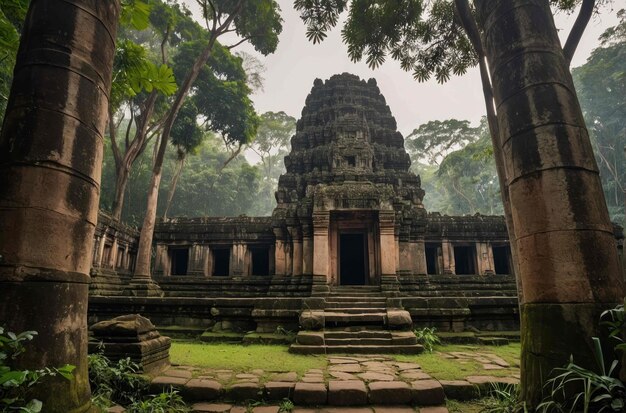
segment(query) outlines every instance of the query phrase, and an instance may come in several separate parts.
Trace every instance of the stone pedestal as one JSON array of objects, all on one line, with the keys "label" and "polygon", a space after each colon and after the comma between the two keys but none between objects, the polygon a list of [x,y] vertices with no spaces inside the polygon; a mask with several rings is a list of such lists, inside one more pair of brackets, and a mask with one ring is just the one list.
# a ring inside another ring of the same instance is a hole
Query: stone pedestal
[{"label": "stone pedestal", "polygon": [[93,338],[89,343],[89,353],[97,353],[102,345],[104,355],[111,360],[115,361],[128,357],[134,362],[140,365],[142,372],[148,374],[157,373],[169,367],[169,349],[171,345],[170,337],[161,336],[152,323],[148,319],[137,314],[119,316],[111,320],[104,321],[94,324],[90,329],[93,334]]}]

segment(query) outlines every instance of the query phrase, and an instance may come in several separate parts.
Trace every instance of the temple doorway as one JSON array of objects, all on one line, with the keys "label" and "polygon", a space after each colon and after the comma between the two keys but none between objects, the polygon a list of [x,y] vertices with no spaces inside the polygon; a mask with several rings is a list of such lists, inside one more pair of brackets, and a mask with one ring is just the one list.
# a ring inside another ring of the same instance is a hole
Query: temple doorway
[{"label": "temple doorway", "polygon": [[367,268],[367,263],[368,259],[367,252],[367,239],[365,233],[342,233],[339,237],[339,279],[340,285],[367,285],[369,272]]}]

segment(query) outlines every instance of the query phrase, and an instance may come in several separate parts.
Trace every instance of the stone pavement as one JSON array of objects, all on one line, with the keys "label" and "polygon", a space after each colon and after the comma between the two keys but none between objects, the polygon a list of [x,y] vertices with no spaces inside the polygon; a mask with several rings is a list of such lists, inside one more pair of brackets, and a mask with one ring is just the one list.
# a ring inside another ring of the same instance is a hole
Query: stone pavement
[{"label": "stone pavement", "polygon": [[[436,406],[432,408],[421,408],[420,412],[437,413],[446,412],[445,408],[437,407],[445,404],[445,398],[464,401],[478,397],[483,391],[487,390],[492,382],[514,384],[518,383],[520,377],[515,373],[508,377],[470,376],[462,380],[447,381],[435,379],[421,369],[417,363],[398,362],[387,356],[327,356],[328,366],[324,369],[310,369],[300,377],[294,372],[267,372],[259,369],[241,373],[225,369],[205,369],[196,367],[178,366],[170,368],[154,379],[151,384],[151,391],[158,392],[172,387],[178,389],[185,400],[197,404],[193,407],[199,412],[240,412],[241,407],[217,402],[226,400],[231,402],[247,404],[262,400],[268,403],[277,403],[288,398],[297,406],[331,406],[335,408],[293,410],[302,413],[342,412],[351,413],[382,412],[393,413],[414,412],[412,406]],[[490,353],[456,353],[442,353],[443,357],[455,359],[462,363],[474,360],[486,366],[498,366],[503,369],[511,367],[505,361]],[[268,413],[277,411],[278,406],[258,406],[253,412]]]},{"label": "stone pavement", "polygon": [[[372,406],[368,407],[328,407],[316,409],[314,408],[294,408],[290,413],[417,413],[448,413],[447,408],[440,406],[415,408],[407,406]],[[226,403],[198,403],[193,406],[194,412],[201,413],[281,413],[280,406],[276,405],[258,406],[250,408],[242,406],[237,406]]]}]

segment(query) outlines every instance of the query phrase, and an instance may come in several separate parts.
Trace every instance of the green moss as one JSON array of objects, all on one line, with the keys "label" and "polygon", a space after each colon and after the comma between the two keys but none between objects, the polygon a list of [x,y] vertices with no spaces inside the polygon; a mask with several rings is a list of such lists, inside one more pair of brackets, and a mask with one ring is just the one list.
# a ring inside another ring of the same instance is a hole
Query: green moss
[{"label": "green moss", "polygon": [[288,346],[270,345],[250,345],[207,343],[190,343],[174,342],[171,347],[170,354],[172,363],[219,369],[228,369],[238,372],[245,372],[255,369],[260,369],[273,372],[295,372],[301,375],[309,369],[325,369],[327,364],[326,359],[322,356],[308,356],[288,353]]}]

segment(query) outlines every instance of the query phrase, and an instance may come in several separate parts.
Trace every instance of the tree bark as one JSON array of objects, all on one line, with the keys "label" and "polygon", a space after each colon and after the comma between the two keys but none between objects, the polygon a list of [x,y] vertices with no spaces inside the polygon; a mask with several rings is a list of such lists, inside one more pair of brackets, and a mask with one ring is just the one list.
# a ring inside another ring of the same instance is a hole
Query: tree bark
[{"label": "tree bark", "polygon": [[183,169],[186,158],[186,154],[179,158],[177,163],[175,172],[172,179],[168,192],[168,196],[167,201],[163,215],[163,219],[165,220],[169,211],[177,185],[179,179]]},{"label": "tree bark", "polygon": [[521,302],[522,341],[521,384],[522,399],[532,411],[541,398],[543,384],[553,368],[565,365],[572,354],[576,363],[590,368],[594,366],[591,337],[600,335],[598,320],[600,312],[623,301],[624,287],[619,265],[616,244],[599,177],[598,170],[566,60],[556,32],[548,0],[476,0],[479,21],[483,24],[485,50],[490,69],[508,185],[518,253],[519,275],[524,295]]},{"label": "tree bark", "polygon": [[104,135],[119,10],[119,2],[111,0],[33,0],[30,5],[20,44],[10,96],[0,138],[0,321],[11,331],[37,330],[39,334],[14,363],[17,367],[31,369],[75,364],[74,380],[70,381],[57,377],[36,388],[35,396],[44,402],[43,412],[85,412],[91,408],[87,366],[87,302],[94,233],[97,218]]}]

